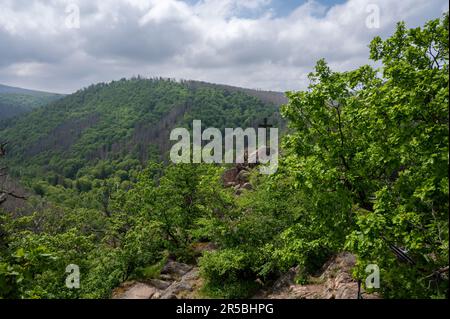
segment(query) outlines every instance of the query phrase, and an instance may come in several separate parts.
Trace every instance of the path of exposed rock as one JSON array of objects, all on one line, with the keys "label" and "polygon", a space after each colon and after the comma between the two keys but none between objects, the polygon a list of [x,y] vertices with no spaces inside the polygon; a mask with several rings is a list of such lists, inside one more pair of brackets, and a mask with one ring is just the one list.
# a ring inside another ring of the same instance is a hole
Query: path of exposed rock
[{"label": "path of exposed rock", "polygon": [[[277,280],[270,288],[266,288],[255,294],[254,298],[263,299],[356,299],[358,289],[357,282],[351,277],[351,271],[355,263],[355,256],[349,253],[341,253],[329,260],[323,267],[323,271],[319,276],[310,278],[313,283],[304,285],[296,284],[295,279],[299,269],[296,267],[291,269]],[[165,266],[162,271],[159,279],[154,279],[138,282],[136,281],[123,283],[113,291],[113,299],[179,299],[200,298],[198,292],[202,285],[198,267],[172,261],[169,261]],[[371,295],[363,293],[363,298],[368,299],[379,298],[375,295]]]},{"label": "path of exposed rock", "polygon": [[[353,279],[351,273],[352,269],[355,264],[355,256],[349,253],[341,253],[331,259],[323,267],[322,273],[317,277],[312,277],[310,280],[317,283],[302,285],[295,283],[295,278],[298,272],[298,267],[290,269],[289,272],[284,275],[279,279],[275,283],[271,288],[260,292],[254,298],[283,299],[357,299],[358,287],[357,282]],[[379,298],[375,295],[370,295],[363,292],[363,299],[370,299]]]},{"label": "path of exposed rock", "polygon": [[201,280],[199,276],[199,271],[197,267],[191,266],[186,264],[173,261],[169,261],[165,266],[161,272],[160,278],[143,281],[137,281],[125,282],[113,291],[112,298],[115,299],[165,299],[198,298],[197,294],[198,290],[201,286]]}]

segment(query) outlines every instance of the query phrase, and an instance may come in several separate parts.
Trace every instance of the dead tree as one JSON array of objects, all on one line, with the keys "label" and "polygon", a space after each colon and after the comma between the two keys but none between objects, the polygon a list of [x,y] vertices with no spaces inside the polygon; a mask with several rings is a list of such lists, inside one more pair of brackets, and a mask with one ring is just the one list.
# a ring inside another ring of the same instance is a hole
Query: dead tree
[{"label": "dead tree", "polygon": [[[0,189],[0,205],[6,201],[7,197],[7,193],[1,187]],[[6,147],[7,143],[0,143],[0,159],[6,155]],[[6,176],[6,167],[1,167],[0,165],[0,178],[4,176]]]},{"label": "dead tree", "polygon": [[[7,143],[0,143],[0,159],[6,155],[6,147]],[[0,177],[6,176],[6,167],[4,167],[0,166]]]},{"label": "dead tree", "polygon": [[[17,199],[26,199],[25,197],[17,194],[12,191],[9,191],[5,189],[0,185],[0,205],[2,205],[7,200],[8,196],[10,196]],[[0,159],[6,156],[6,147],[8,143],[0,143]],[[6,170],[7,167],[0,166],[0,178],[4,177],[7,175]]]},{"label": "dead tree", "polygon": [[6,147],[8,143],[0,143],[0,158],[6,155]]}]

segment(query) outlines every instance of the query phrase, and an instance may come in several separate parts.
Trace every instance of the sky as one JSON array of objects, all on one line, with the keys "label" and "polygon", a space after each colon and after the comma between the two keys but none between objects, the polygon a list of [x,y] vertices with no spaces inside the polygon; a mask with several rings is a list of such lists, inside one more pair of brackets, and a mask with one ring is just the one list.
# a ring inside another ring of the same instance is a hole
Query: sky
[{"label": "sky", "polygon": [[258,89],[284,91],[305,89],[308,84],[307,76],[319,58],[325,58],[335,71],[349,70],[370,62],[368,44],[377,34],[385,38],[394,32],[396,23],[401,20],[406,22],[408,27],[422,26],[428,20],[440,17],[449,8],[446,0],[205,0],[0,0],[0,84],[55,92],[70,93],[94,83],[110,81],[140,75],[144,77],[165,77],[206,81]]}]

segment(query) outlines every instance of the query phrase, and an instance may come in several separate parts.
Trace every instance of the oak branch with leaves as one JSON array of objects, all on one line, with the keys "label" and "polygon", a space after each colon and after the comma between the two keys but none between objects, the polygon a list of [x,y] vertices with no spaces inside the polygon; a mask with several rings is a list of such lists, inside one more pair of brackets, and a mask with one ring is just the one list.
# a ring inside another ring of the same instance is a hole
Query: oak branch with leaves
[{"label": "oak branch with leaves", "polygon": [[[323,203],[330,201],[335,193],[342,194],[340,198],[351,198],[352,210],[334,211],[347,217],[345,228],[337,224],[336,231],[347,232],[345,247],[358,254],[357,278],[366,278],[365,267],[369,264],[378,264],[383,278],[381,287],[384,297],[421,297],[440,296],[448,290],[448,278],[429,277],[439,269],[448,269],[448,257],[449,182],[448,178],[449,90],[449,28],[448,13],[443,18],[429,21],[423,28],[407,29],[404,23],[399,23],[394,34],[386,40],[376,37],[370,44],[370,58],[383,64],[379,70],[367,65],[348,72],[333,72],[324,60],[318,61],[315,71],[309,75],[310,83],[309,90],[288,94],[290,101],[283,109],[283,114],[289,119],[294,132],[287,137],[286,141],[290,154],[287,161],[302,183],[314,186]],[[393,247],[409,259],[399,260],[397,254],[389,253]]]}]

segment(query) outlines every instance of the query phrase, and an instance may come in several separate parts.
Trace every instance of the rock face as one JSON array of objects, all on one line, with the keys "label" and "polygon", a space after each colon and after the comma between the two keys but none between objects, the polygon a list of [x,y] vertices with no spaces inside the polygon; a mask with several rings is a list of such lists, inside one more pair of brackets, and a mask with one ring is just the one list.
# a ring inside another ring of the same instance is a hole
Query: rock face
[{"label": "rock face", "polygon": [[117,296],[113,294],[113,299],[151,299],[158,291],[158,289],[147,284],[139,282],[134,283],[130,282],[129,283],[125,283],[120,286],[122,287],[117,288],[115,292],[116,292]]},{"label": "rock face", "polygon": [[[310,278],[310,284],[302,285],[295,283],[295,279],[300,269],[297,267],[292,268],[275,282],[271,287],[263,289],[252,298],[263,299],[357,299],[358,287],[357,282],[351,277],[351,271],[355,263],[355,257],[349,253],[340,253],[328,261],[323,267],[320,275]],[[159,279],[153,279],[139,282],[133,281],[124,283],[114,290],[112,297],[114,299],[191,299],[200,298],[199,291],[202,285],[198,267],[193,266],[173,261],[169,261],[164,267]],[[380,298],[375,294],[367,294],[363,291],[363,299],[375,299]]]},{"label": "rock face", "polygon": [[240,195],[244,189],[249,190],[253,188],[249,182],[250,171],[250,166],[246,164],[236,164],[236,166],[225,171],[222,177],[223,183],[225,187],[233,187],[236,195]]},{"label": "rock face", "polygon": [[179,263],[174,261],[168,261],[166,265],[162,268],[161,274],[167,274],[175,277],[174,279],[180,278],[190,271],[194,267],[183,263]]},{"label": "rock face", "polygon": [[196,283],[198,282],[199,278],[199,272],[198,268],[194,268],[188,272],[179,279],[181,280],[173,282],[161,295],[160,299],[172,299],[189,298],[193,297],[193,293],[197,287]]},{"label": "rock face", "polygon": [[[319,277],[311,278],[314,283],[305,285],[300,285],[295,283],[295,278],[299,271],[298,267],[292,268],[284,275],[278,279],[270,289],[261,292],[254,297],[258,298],[279,299],[357,299],[358,289],[357,282],[352,278],[351,271],[355,263],[355,256],[349,253],[340,253],[334,257],[324,265],[322,273]],[[362,291],[364,299],[376,299],[380,297],[367,294]]]},{"label": "rock face", "polygon": [[237,175],[239,174],[239,171],[237,167],[234,167],[230,169],[226,170],[222,176],[222,181],[223,179],[224,186],[234,186],[236,182]]},{"label": "rock face", "polygon": [[238,163],[233,167],[225,171],[222,177],[223,185],[226,187],[233,187],[236,195],[242,194],[244,190],[249,190],[253,189],[252,185],[249,183],[250,173],[251,169],[257,166],[261,163],[260,159],[267,159],[271,156],[277,155],[275,150],[271,148],[265,146],[261,146],[260,148],[254,151],[249,155],[247,149],[244,156],[245,163]]},{"label": "rock face", "polygon": [[139,282],[133,281],[124,283],[114,290],[112,296],[113,299],[169,299],[192,298],[197,298],[197,292],[201,284],[198,268],[186,264],[173,261],[169,261],[164,267],[161,273],[160,279],[153,279],[146,281]]}]

